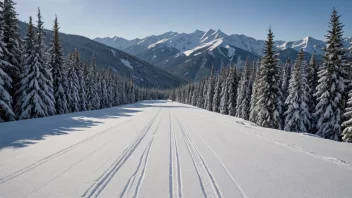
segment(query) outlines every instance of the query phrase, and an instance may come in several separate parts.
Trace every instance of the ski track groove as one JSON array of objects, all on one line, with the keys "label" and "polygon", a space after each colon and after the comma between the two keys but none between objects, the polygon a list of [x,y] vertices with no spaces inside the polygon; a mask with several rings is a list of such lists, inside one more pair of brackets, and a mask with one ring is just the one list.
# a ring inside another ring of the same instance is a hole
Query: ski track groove
[{"label": "ski track groove", "polygon": [[258,137],[273,143],[280,146],[287,148],[292,149],[296,151],[301,152],[321,160],[346,168],[348,170],[352,171],[352,164],[349,163],[343,160],[330,156],[321,154],[317,152],[292,144],[287,144],[283,142],[271,139],[271,138],[252,132],[249,132],[247,131],[248,134],[254,135]]},{"label": "ski track groove", "polygon": [[[153,133],[153,135],[151,139],[148,143],[141,156],[137,167],[136,169],[128,180],[124,188],[120,194],[120,197],[124,197],[125,193],[128,193],[131,189],[134,183],[136,177],[143,163],[142,173],[139,176],[139,182],[134,192],[138,194],[141,178],[145,177],[144,176],[144,173],[146,169],[150,151],[155,138],[157,132],[159,128],[162,118],[162,116],[157,125],[157,127]],[[137,195],[133,196],[136,197],[136,196]],[[127,189],[128,187],[128,191]]]},{"label": "ski track groove", "polygon": [[[182,192],[182,187],[181,182],[182,184],[181,175],[181,170],[179,156],[177,142],[175,132],[173,129],[170,108],[169,111],[169,120],[170,140],[170,152],[169,175],[170,173],[169,180],[169,188],[170,198],[174,197],[174,190],[176,195],[175,197],[181,198],[183,193]],[[175,158],[174,160],[172,159]],[[176,175],[173,174],[175,173]]]},{"label": "ski track groove", "polygon": [[121,124],[117,124],[113,126],[103,130],[89,137],[84,139],[81,141],[52,154],[35,162],[30,165],[25,167],[10,174],[2,178],[0,178],[0,185],[5,183],[28,172],[52,160],[74,149],[83,144],[88,142],[93,139],[113,130],[131,121],[131,119],[129,119]]},{"label": "ski track groove", "polygon": [[204,143],[212,152],[216,158],[217,158],[219,162],[223,167],[232,181],[235,185],[236,187],[240,192],[243,198],[249,198],[249,197],[235,177],[233,176],[227,168],[226,166],[218,156],[215,152],[209,145],[201,136],[201,135],[197,134]]},{"label": "ski track groove", "polygon": [[111,144],[114,140],[109,141],[107,144],[105,144],[92,152],[87,155],[83,158],[78,161],[71,166],[69,167],[59,174],[44,184],[32,191],[27,195],[24,197],[28,197],[35,192],[39,190],[45,186],[49,184],[53,181],[55,180],[70,170],[74,167],[79,164],[86,159],[103,148]]},{"label": "ski track groove", "polygon": [[124,164],[129,158],[140,143],[144,138],[147,133],[153,124],[160,113],[161,111],[161,107],[158,112],[156,114],[150,121],[142,130],[138,136],[132,142],[123,152],[112,164],[97,180],[94,181],[97,181],[90,186],[84,193],[81,197],[97,197],[104,189],[111,180],[116,173]]},{"label": "ski track groove", "polygon": [[[194,156],[191,151],[190,147],[192,147],[196,154],[200,160],[202,167],[204,168],[207,175],[210,180],[210,184],[212,185],[212,190],[216,192],[213,193],[219,198],[222,198],[222,194],[216,182],[207,165],[193,142],[190,138],[187,132],[184,128],[182,124],[175,114],[174,115],[175,117],[178,122],[178,126],[179,125],[182,132],[183,136],[182,136],[184,140],[188,150],[191,156],[193,163],[195,167],[200,180],[201,180],[202,177],[200,175],[199,170],[195,162]],[[203,189],[202,189],[205,196],[206,197],[210,196],[205,192],[205,191],[204,187],[202,183],[204,182],[200,181]]]}]

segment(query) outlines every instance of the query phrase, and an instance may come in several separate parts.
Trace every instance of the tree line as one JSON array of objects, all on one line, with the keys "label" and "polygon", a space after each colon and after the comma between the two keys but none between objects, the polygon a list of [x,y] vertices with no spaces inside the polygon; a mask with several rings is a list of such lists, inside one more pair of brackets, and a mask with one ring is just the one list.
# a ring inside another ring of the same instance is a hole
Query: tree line
[{"label": "tree line", "polygon": [[67,59],[65,58],[59,35],[59,26],[57,16],[55,19],[53,29],[53,37],[49,47],[45,46],[44,40],[45,33],[39,7],[37,17],[37,23],[35,27],[31,16],[29,19],[27,32],[23,41],[20,38],[17,14],[15,10],[15,3],[11,0],[4,0],[4,2],[0,1],[0,122],[37,118],[68,113],[106,108],[148,99],[158,99],[162,96],[160,90],[155,90],[136,87],[132,80],[125,79],[119,76],[112,68],[104,69],[98,69],[96,65],[96,57],[93,56],[91,61],[88,62],[80,59],[80,53],[76,50],[68,54]]},{"label": "tree line", "polygon": [[263,127],[295,132],[313,133],[324,138],[340,141],[352,142],[352,61],[351,53],[343,45],[343,28],[338,13],[335,8],[332,12],[329,24],[329,30],[326,36],[327,45],[323,48],[324,52],[322,63],[318,63],[314,52],[309,63],[305,60],[303,48],[299,51],[297,59],[292,62],[288,60],[283,65],[278,59],[278,54],[275,49],[273,32],[270,27],[263,51],[263,56],[257,61],[251,63],[247,60],[241,72],[235,66],[224,68],[216,75],[212,67],[210,76],[202,80],[169,91],[169,98],[182,103],[188,104],[211,111],[242,118],[253,122]]}]

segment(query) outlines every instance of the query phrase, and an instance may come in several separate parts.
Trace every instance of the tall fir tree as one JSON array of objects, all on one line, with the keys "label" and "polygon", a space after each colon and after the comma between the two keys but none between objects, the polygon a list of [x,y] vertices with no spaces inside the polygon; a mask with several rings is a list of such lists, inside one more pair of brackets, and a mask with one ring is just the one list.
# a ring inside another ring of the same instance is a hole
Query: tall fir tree
[{"label": "tall fir tree", "polygon": [[259,60],[255,63],[255,67],[253,72],[252,75],[253,82],[251,99],[249,121],[254,122],[252,123],[257,123],[258,106],[257,104],[259,96],[259,87],[260,71],[260,62]]},{"label": "tall fir tree", "polygon": [[243,71],[240,83],[238,90],[239,90],[238,93],[237,108],[236,106],[237,111],[236,112],[236,116],[242,118],[246,120],[249,120],[250,108],[251,97],[252,91],[252,83],[251,74],[249,66],[248,59],[247,60],[245,64],[244,71]]},{"label": "tall fir tree", "polygon": [[[25,46],[28,50],[25,51],[23,57],[24,55],[23,74],[20,83],[20,89],[22,92],[20,101],[22,101],[20,108],[21,112],[18,119],[25,119],[42,117],[54,115],[55,113],[55,100],[53,94],[52,74],[49,69],[47,58],[48,57],[45,51],[44,37],[44,33],[43,24],[39,7],[38,9],[38,22],[36,35],[32,38],[27,38]],[[27,36],[32,34],[34,33],[28,33]]]},{"label": "tall fir tree", "polygon": [[300,132],[306,132],[310,131],[311,125],[310,121],[311,115],[309,109],[308,103],[310,99],[309,96],[309,88],[307,80],[306,69],[306,62],[304,59],[304,54],[303,49],[301,49],[295,62],[294,67],[292,72],[292,76],[289,83],[289,88],[288,90],[289,94],[285,102],[287,106],[287,111],[283,114],[285,114],[285,124],[284,129],[285,131]]},{"label": "tall fir tree", "polygon": [[349,95],[349,99],[347,103],[348,107],[345,110],[344,116],[348,119],[341,125],[345,128],[344,129],[341,136],[342,136],[342,141],[347,142],[348,142],[352,143],[352,92],[350,91]]},{"label": "tall fir tree", "polygon": [[[21,80],[19,76],[24,72],[21,71],[21,49],[20,44],[21,46],[20,33],[20,29],[18,23],[17,14],[15,8],[16,3],[12,0],[4,0],[3,7],[3,36],[3,42],[6,43],[6,50],[3,51],[3,59],[13,66],[6,68],[6,72],[12,80],[12,86],[7,88],[9,88],[10,95],[15,96],[16,90],[18,90],[20,85],[19,81]],[[17,103],[17,96],[12,102],[15,104]]]},{"label": "tall fir tree", "polygon": [[68,72],[67,78],[68,82],[68,88],[67,93],[68,98],[67,98],[70,112],[79,112],[80,110],[79,88],[79,80],[76,72],[75,63],[74,53],[70,53],[67,60]]},{"label": "tall fir tree", "polygon": [[64,114],[69,112],[68,108],[67,97],[67,91],[65,85],[67,81],[66,74],[67,69],[66,69],[64,61],[64,55],[63,50],[61,45],[61,41],[59,37],[59,29],[58,20],[56,16],[54,23],[53,31],[53,35],[51,43],[51,46],[49,50],[50,62],[49,62],[53,77],[53,84],[55,103],[56,113],[59,114]]},{"label": "tall fir tree", "polygon": [[85,85],[86,85],[84,72],[83,65],[81,61],[80,55],[77,49],[75,49],[74,56],[73,55],[74,61],[74,65],[78,79],[79,85],[79,94],[80,108],[79,106],[80,111],[86,111],[87,109],[87,100],[86,89]]},{"label": "tall fir tree", "polygon": [[258,106],[259,108],[257,124],[263,127],[269,128],[280,129],[282,128],[282,96],[281,91],[280,80],[281,68],[279,67],[277,59],[274,48],[274,36],[270,27],[269,29],[268,38],[265,44],[263,60],[262,59],[261,73],[259,81],[260,89],[259,93]]},{"label": "tall fir tree", "polygon": [[318,77],[319,67],[317,63],[315,52],[315,50],[312,55],[307,69],[308,85],[310,89],[308,94],[309,100],[308,104],[309,108],[309,112],[311,113],[311,121],[310,119],[311,125],[311,129],[309,132],[311,133],[315,133],[317,129],[316,130],[316,126],[317,118],[312,114],[315,112],[315,108],[317,104],[317,98],[315,94],[316,93],[316,89],[318,85],[318,81],[319,79]]},{"label": "tall fir tree", "polygon": [[341,125],[342,119],[341,119],[344,109],[343,97],[345,90],[345,82],[347,74],[345,69],[347,65],[345,56],[346,50],[343,46],[343,29],[342,31],[343,26],[340,21],[340,17],[335,8],[332,12],[329,24],[331,28],[326,36],[327,40],[327,44],[324,49],[325,53],[323,58],[323,66],[318,75],[319,78],[316,95],[318,101],[314,115],[317,119],[317,132],[316,134],[326,139],[339,140],[341,133]]},{"label": "tall fir tree", "polygon": [[208,80],[207,91],[206,99],[207,101],[206,106],[207,104],[206,108],[208,111],[212,111],[213,104],[214,88],[214,66],[212,66],[210,75]]},{"label": "tall fir tree", "polygon": [[216,81],[214,89],[213,104],[212,111],[215,112],[221,112],[219,111],[220,101],[221,83],[221,77],[219,75],[216,77]]},{"label": "tall fir tree", "polygon": [[237,70],[235,66],[232,66],[230,69],[228,79],[228,114],[232,116],[235,116],[236,114],[236,109],[237,103],[236,105],[237,99],[237,93],[238,83]]},{"label": "tall fir tree", "polygon": [[227,71],[223,73],[225,75],[223,79],[221,93],[221,97],[219,109],[220,109],[220,113],[223,114],[227,115],[229,111],[228,109],[229,105],[228,104],[229,98],[229,94],[228,90],[229,86],[229,75],[230,75],[228,71]]},{"label": "tall fir tree", "polygon": [[12,89],[12,82],[13,82],[10,76],[6,71],[9,71],[13,66],[5,60],[4,53],[7,50],[4,41],[4,37],[3,33],[4,29],[3,6],[3,2],[0,2],[0,122],[11,121],[15,120],[15,114],[12,107],[12,98],[10,94],[10,90]]}]

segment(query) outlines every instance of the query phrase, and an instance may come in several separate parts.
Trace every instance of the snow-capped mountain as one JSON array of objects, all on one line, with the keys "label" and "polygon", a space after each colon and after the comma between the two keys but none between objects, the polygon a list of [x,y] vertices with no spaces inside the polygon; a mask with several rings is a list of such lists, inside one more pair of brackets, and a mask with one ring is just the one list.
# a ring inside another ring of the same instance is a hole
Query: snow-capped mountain
[{"label": "snow-capped mountain", "polygon": [[[134,55],[140,58],[174,73],[191,79],[200,78],[208,74],[205,72],[200,72],[201,68],[205,68],[209,71],[212,66],[217,69],[233,64],[240,66],[248,56],[250,60],[254,60],[263,55],[264,40],[259,40],[243,35],[236,34],[228,35],[220,30],[215,30],[211,29],[206,32],[199,30],[190,33],[184,33],[168,32],[161,35],[157,35],[149,36],[143,39],[139,39],[127,40],[119,37],[109,38],[98,38],[94,40]],[[306,37],[297,41],[275,41],[275,45],[280,53],[280,59],[284,61],[288,58],[294,59],[301,47],[307,53],[307,60],[314,50],[318,56],[324,53],[322,49],[325,45],[324,41],[318,40],[311,37]],[[345,40],[346,47],[350,47],[351,38]]]}]

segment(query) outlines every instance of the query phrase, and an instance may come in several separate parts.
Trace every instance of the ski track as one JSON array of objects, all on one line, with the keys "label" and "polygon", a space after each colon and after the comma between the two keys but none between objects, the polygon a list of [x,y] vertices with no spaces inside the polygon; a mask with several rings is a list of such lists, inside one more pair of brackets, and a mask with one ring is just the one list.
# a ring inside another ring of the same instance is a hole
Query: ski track
[{"label": "ski track", "polygon": [[132,120],[130,119],[122,123],[117,124],[113,126],[103,130],[79,142],[63,149],[57,152],[39,160],[30,165],[25,167],[6,176],[2,178],[0,178],[0,185],[5,183],[28,172],[52,160],[74,149],[83,144],[88,142],[93,139],[104,134],[122,126]]},{"label": "ski track", "polygon": [[[120,194],[120,196],[121,198],[125,196],[125,194],[130,192],[131,188],[135,185],[136,185],[133,198],[134,197],[137,197],[139,192],[140,186],[144,177],[146,168],[147,168],[149,154],[157,132],[159,128],[160,123],[162,119],[162,117],[161,117],[157,125],[157,127],[153,133],[153,135],[151,139],[148,143],[141,156],[137,167],[133,174],[131,176],[128,180],[123,190]],[[137,184],[135,184],[135,178],[138,176],[139,179]]]},{"label": "ski track", "polygon": [[287,144],[283,142],[275,140],[272,139],[254,132],[246,132],[249,134],[254,135],[258,137],[273,143],[280,146],[287,148],[292,149],[296,151],[301,152],[316,158],[324,161],[338,165],[338,166],[346,168],[348,170],[352,171],[352,164],[346,162],[346,161],[333,157],[326,155],[321,154],[314,151],[312,151],[303,147],[298,146],[293,144]]},{"label": "ski track", "polygon": [[209,145],[201,136],[201,135],[198,134],[198,135],[205,145],[211,150],[214,155],[218,160],[220,164],[221,164],[236,187],[240,192],[243,198],[249,198],[249,197],[235,177],[232,175],[226,166],[218,156],[215,152]]},{"label": "ski track", "polygon": [[182,194],[182,189],[181,170],[177,142],[175,132],[173,129],[171,115],[171,111],[169,108],[169,120],[170,140],[170,154],[169,161],[170,159],[169,168],[169,188],[170,198],[175,197],[181,198],[183,193]]},{"label": "ski track", "polygon": [[142,130],[138,136],[136,138],[113,163],[96,181],[81,197],[97,197],[104,189],[111,180],[116,173],[124,164],[135,150],[143,139],[153,124],[160,113],[161,111],[161,107],[158,112],[156,114],[150,121]]},{"label": "ski track", "polygon": [[[196,147],[192,140],[190,138],[187,132],[184,128],[182,124],[175,114],[174,115],[182,132],[182,136],[186,145],[187,148],[190,154],[195,168],[198,175],[203,192],[205,197],[211,197],[216,196],[214,197],[222,198],[222,194],[213,176],[203,158]],[[210,184],[205,185],[206,181],[202,181],[207,179],[203,177],[207,177]],[[199,157],[198,162],[195,158],[195,155],[198,159]],[[211,191],[208,186],[208,185],[211,185]],[[193,150],[193,154],[192,152],[191,150]]]}]

